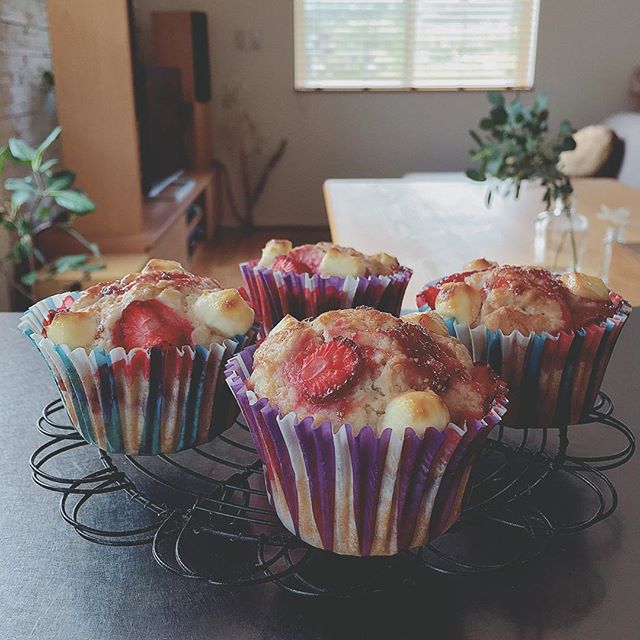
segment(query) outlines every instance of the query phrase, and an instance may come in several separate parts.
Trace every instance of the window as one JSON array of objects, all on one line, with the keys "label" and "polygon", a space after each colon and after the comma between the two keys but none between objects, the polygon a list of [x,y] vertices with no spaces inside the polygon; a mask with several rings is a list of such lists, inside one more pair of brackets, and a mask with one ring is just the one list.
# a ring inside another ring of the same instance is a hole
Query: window
[{"label": "window", "polygon": [[390,90],[407,89],[430,90],[531,88],[533,82],[539,6],[539,0],[295,0],[295,87],[301,90]]}]

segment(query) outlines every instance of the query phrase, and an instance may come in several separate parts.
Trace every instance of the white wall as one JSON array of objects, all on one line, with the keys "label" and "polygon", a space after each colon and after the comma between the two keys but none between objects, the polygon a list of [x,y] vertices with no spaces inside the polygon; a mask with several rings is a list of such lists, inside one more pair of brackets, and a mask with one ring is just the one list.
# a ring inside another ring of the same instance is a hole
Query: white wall
[{"label": "white wall", "polygon": [[[273,144],[282,136],[289,138],[289,148],[266,190],[257,215],[258,224],[322,224],[326,222],[320,185],[329,177],[397,177],[414,170],[462,170],[468,165],[469,129],[474,127],[487,108],[484,93],[297,93],[293,91],[293,0],[136,0],[143,28],[147,9],[199,9],[209,13],[215,115],[218,111],[223,85],[240,81],[251,98],[252,114]],[[548,91],[553,121],[569,118],[576,127],[591,123],[614,111],[629,108],[628,85],[632,65],[640,63],[640,0],[542,0],[536,69],[535,90]],[[239,51],[235,46],[234,34],[237,29],[259,32],[263,49]],[[215,153],[224,158],[224,149],[218,144]]]}]

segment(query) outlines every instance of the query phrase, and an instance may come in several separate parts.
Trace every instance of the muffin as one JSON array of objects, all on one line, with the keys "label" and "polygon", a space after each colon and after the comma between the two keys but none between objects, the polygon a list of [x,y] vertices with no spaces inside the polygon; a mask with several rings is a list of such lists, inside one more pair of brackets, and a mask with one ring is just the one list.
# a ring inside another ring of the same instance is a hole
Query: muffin
[{"label": "muffin", "polygon": [[150,260],[141,273],[130,274],[119,280],[101,283],[84,291],[58,295],[42,300],[30,308],[22,318],[20,327],[33,341],[49,365],[72,423],[87,441],[109,452],[138,455],[176,452],[208,441],[232,422],[238,412],[219,372],[230,356],[255,339],[254,311],[237,289],[223,289],[217,281],[189,273],[176,261]]},{"label": "muffin", "polygon": [[302,245],[294,248],[289,240],[272,239],[264,246],[260,259],[240,264],[243,279],[266,334],[287,314],[299,319],[314,317],[328,310],[348,308],[364,305],[398,315],[412,271],[399,265],[397,259],[385,253],[367,255],[353,249],[326,242]]},{"label": "muffin", "polygon": [[449,337],[444,324],[435,314],[413,314],[399,319],[390,314],[367,308],[329,311],[314,319],[300,321],[287,315],[257,348],[251,346],[230,360],[226,368],[227,381],[237,399],[264,464],[267,491],[282,522],[292,532],[315,547],[347,555],[389,555],[424,544],[445,531],[458,518],[471,466],[487,435],[503,414],[505,386],[485,364],[473,364],[467,349],[456,339]]},{"label": "muffin", "polygon": [[434,309],[444,318],[451,335],[455,335],[468,347],[476,361],[488,363],[509,385],[509,408],[503,423],[515,426],[562,426],[586,420],[594,405],[612,350],[631,309],[619,295],[610,291],[600,278],[576,272],[556,275],[540,267],[498,265],[483,258],[466,265],[462,271],[428,284],[417,296],[418,309]]}]

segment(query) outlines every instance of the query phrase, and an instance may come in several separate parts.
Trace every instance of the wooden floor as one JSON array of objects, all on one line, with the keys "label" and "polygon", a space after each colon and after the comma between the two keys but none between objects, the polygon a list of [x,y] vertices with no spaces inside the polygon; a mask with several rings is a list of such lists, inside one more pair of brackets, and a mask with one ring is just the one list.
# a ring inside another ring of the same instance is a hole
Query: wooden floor
[{"label": "wooden floor", "polygon": [[236,287],[242,284],[238,263],[260,256],[261,249],[270,238],[285,238],[291,240],[294,245],[330,240],[329,228],[309,227],[270,227],[265,229],[258,229],[248,236],[237,229],[221,229],[217,232],[215,241],[211,244],[201,245],[195,253],[189,270],[197,274],[212,276],[228,287]]}]

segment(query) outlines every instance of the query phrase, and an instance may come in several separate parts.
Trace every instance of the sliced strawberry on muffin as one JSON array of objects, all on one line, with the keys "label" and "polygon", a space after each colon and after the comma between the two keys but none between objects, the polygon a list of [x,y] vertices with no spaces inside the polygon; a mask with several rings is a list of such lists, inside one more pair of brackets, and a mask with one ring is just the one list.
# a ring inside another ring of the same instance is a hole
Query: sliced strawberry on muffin
[{"label": "sliced strawberry on muffin", "polygon": [[322,401],[347,390],[356,377],[361,360],[356,343],[351,339],[343,337],[337,337],[319,346],[307,354],[301,359],[297,373],[297,379],[305,395],[313,401]]}]

